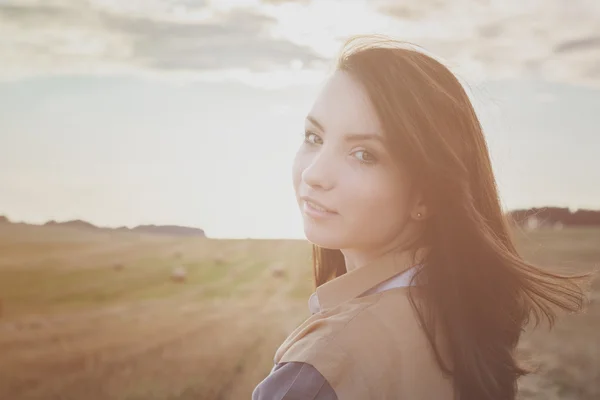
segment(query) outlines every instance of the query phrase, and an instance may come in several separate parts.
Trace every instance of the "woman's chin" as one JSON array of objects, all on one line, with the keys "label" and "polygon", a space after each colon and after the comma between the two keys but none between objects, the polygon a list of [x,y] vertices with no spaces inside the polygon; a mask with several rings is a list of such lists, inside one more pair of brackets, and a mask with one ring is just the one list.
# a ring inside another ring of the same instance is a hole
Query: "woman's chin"
[{"label": "woman's chin", "polygon": [[343,248],[340,238],[340,234],[329,229],[325,229],[322,227],[316,227],[309,224],[304,224],[304,232],[306,237],[309,242],[322,248],[331,249],[338,249]]}]

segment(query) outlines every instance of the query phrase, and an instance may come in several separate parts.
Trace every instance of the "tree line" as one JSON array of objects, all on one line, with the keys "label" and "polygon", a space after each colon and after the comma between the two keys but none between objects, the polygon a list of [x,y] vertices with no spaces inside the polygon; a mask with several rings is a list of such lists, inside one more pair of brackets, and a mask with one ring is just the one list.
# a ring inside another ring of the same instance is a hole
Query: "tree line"
[{"label": "tree line", "polygon": [[600,210],[579,209],[572,212],[569,208],[549,207],[536,208],[513,210],[508,213],[509,220],[520,225],[525,224],[531,217],[535,218],[543,225],[550,225],[561,224],[564,226],[600,226]]}]

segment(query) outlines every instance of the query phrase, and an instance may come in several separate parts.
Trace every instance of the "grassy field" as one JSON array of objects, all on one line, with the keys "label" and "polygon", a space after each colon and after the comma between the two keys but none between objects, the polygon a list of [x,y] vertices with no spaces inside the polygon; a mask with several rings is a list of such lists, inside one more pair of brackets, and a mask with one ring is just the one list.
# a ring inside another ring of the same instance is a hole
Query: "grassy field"
[{"label": "grassy field", "polygon": [[[252,389],[271,370],[274,351],[291,330],[308,317],[307,300],[311,292],[310,247],[304,241],[186,239],[103,232],[94,233],[63,228],[44,228],[19,225],[0,225],[0,399],[249,399]],[[540,369],[537,374],[524,378],[520,384],[522,399],[600,399],[600,283],[597,279],[593,286],[591,301],[585,314],[564,316],[551,333],[543,328],[525,334],[519,348],[519,354],[534,360]],[[519,247],[527,259],[567,271],[588,271],[600,264],[600,229],[571,229],[560,231],[538,231],[519,235]],[[187,279],[184,283],[171,280],[172,268],[182,265],[187,269]],[[284,270],[283,276],[273,275],[273,269]]]}]

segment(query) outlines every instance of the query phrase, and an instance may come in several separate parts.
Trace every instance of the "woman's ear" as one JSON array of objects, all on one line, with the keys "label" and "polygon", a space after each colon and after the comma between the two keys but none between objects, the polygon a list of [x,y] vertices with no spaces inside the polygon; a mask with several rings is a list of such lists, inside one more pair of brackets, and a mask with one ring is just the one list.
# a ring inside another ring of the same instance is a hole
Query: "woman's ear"
[{"label": "woman's ear", "polygon": [[412,196],[411,219],[418,221],[424,220],[429,217],[429,211],[427,205],[426,206],[425,194],[422,187],[415,182],[414,183],[412,189]]},{"label": "woman's ear", "polygon": [[426,219],[429,215],[428,208],[425,203],[422,193],[417,193],[415,199],[414,205],[412,208],[411,216],[414,220],[418,221]]}]

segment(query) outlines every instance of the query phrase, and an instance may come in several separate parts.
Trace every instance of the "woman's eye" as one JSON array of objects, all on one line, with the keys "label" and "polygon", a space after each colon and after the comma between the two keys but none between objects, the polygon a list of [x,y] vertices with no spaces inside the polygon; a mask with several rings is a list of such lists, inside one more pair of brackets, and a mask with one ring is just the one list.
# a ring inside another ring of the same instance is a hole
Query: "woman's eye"
[{"label": "woman's eye", "polygon": [[354,152],[354,153],[361,162],[366,163],[373,163],[377,160],[376,159],[372,154],[367,151],[363,150],[361,150]]},{"label": "woman's eye", "polygon": [[312,132],[308,131],[306,131],[304,136],[305,138],[305,142],[312,144],[322,144],[322,140],[319,136]]}]

